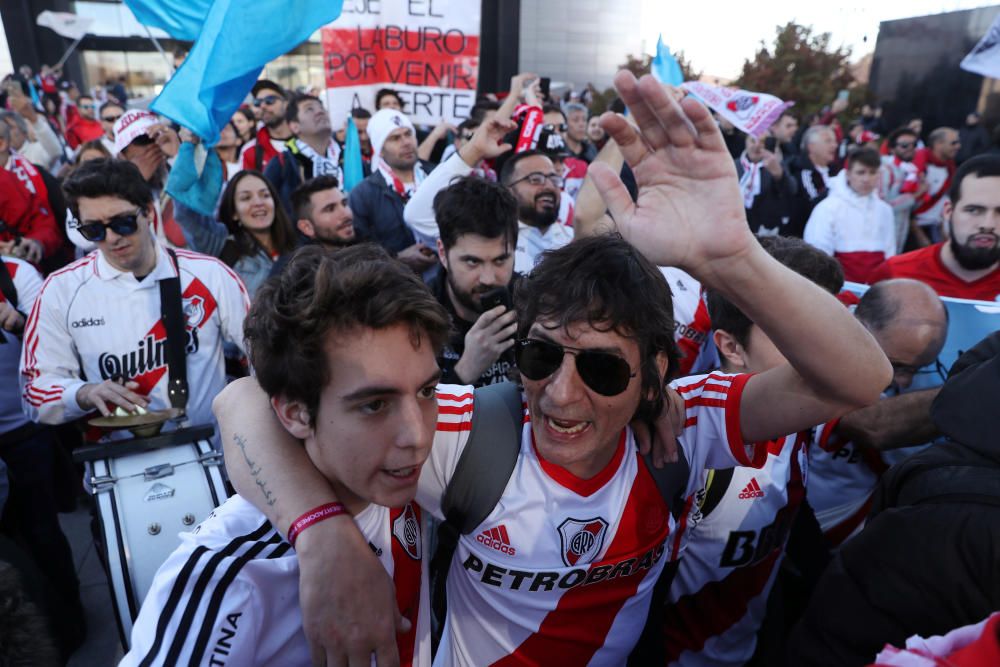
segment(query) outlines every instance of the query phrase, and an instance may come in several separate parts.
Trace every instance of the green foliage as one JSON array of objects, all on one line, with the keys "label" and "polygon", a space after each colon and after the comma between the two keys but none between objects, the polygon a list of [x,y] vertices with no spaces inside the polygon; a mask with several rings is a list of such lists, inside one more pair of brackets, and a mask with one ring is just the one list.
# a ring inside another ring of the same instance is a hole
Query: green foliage
[{"label": "green foliage", "polygon": [[741,75],[733,84],[734,86],[775,95],[782,99],[795,101],[796,105],[793,109],[800,117],[819,110],[824,106],[831,104],[840,90],[851,88],[855,82],[849,68],[850,49],[846,47],[831,48],[831,33],[813,34],[813,28],[790,22],[785,25],[776,27],[776,40],[770,49],[763,41],[753,60],[745,61]]}]

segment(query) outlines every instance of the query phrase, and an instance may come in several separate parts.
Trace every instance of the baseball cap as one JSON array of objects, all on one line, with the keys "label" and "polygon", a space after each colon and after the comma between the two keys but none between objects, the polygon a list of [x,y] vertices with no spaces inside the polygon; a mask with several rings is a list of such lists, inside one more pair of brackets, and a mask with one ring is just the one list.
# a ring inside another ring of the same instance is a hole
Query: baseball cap
[{"label": "baseball cap", "polygon": [[114,128],[115,142],[115,152],[119,154],[138,138],[147,136],[147,130],[160,122],[158,118],[154,113],[144,110],[128,110],[115,123]]},{"label": "baseball cap", "polygon": [[259,79],[253,86],[251,90],[251,95],[256,97],[260,90],[272,90],[278,92],[283,98],[287,98],[287,94],[283,87],[270,80],[264,79]]}]

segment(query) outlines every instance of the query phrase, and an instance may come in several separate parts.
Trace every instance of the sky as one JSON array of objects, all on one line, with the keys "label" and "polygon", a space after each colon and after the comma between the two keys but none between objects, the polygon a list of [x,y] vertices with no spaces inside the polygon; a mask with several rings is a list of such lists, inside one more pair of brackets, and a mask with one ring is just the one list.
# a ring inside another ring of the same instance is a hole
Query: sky
[{"label": "sky", "polygon": [[[643,0],[642,35],[645,53],[655,54],[658,33],[662,33],[664,41],[673,52],[683,51],[695,69],[709,75],[731,78],[739,76],[744,60],[754,57],[762,39],[770,48],[775,38],[775,27],[793,20],[801,24],[814,26],[814,33],[831,32],[833,46],[846,45],[852,47],[852,61],[874,51],[880,21],[995,5],[999,2],[951,0],[870,0],[866,3],[835,3],[812,0],[764,0],[754,3],[723,0],[692,2],[673,0]],[[755,5],[756,11],[746,11]]]}]

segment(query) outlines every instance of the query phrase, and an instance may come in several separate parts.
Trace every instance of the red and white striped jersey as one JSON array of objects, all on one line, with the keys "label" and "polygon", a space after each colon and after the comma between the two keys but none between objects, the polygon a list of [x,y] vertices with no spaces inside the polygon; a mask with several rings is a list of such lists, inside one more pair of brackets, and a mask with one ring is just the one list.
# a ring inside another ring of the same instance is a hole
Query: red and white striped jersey
[{"label": "red and white striped jersey", "polygon": [[[29,421],[22,411],[19,386],[17,381],[22,342],[20,337],[0,328],[0,434],[7,433],[25,425]],[[32,265],[23,260],[3,255],[0,259],[6,267],[15,289],[18,303],[17,310],[25,314],[30,312],[42,286],[42,277]],[[0,292],[0,304],[6,301],[4,295]]]},{"label": "red and white striped jersey", "polygon": [[836,433],[838,419],[815,427],[810,445],[810,476],[807,497],[823,532],[831,546],[838,546],[862,530],[871,504],[872,494],[882,473],[886,468],[876,452],[864,449]]},{"label": "red and white striped jersey", "polygon": [[[77,391],[87,382],[98,382],[118,376],[139,383],[138,393],[149,396],[151,410],[170,408],[167,390],[166,336],[160,310],[159,280],[179,275],[178,270],[164,248],[157,243],[157,263],[152,273],[139,282],[132,273],[118,271],[97,251],[48,276],[27,322],[21,366],[22,398],[25,411],[32,420],[56,425],[85,415],[76,400]],[[236,274],[216,258],[177,249],[183,308],[186,319],[189,398],[186,415],[191,424],[215,423],[211,411],[212,398],[225,386],[223,342],[243,347],[243,321],[249,306],[248,294]]]},{"label": "red and white striped jersey", "polygon": [[670,588],[664,615],[663,630],[667,664],[689,667],[743,665],[753,656],[758,632],[765,615],[768,597],[781,562],[793,520],[804,495],[807,472],[807,434],[799,434],[766,443],[767,459],[761,469],[739,467],[724,471],[710,470],[703,473],[703,484],[691,509],[686,549]]},{"label": "red and white striped jersey", "polygon": [[[191,533],[181,533],[181,544],[159,568],[132,630],[131,649],[119,665],[228,665],[237,666],[310,665],[310,650],[303,631],[299,598],[299,568],[296,553],[253,505],[236,495],[217,509]],[[394,582],[400,611],[413,624],[409,633],[396,636],[402,666],[425,667],[431,664],[426,532],[419,507],[412,503],[398,510],[370,504],[353,519]]]},{"label": "red and white striped jersey", "polygon": [[[668,561],[677,559],[683,549],[686,515],[676,524],[638,453],[630,429],[622,433],[615,456],[598,475],[586,481],[540,458],[534,446],[530,418],[526,413],[519,457],[498,505],[480,525],[460,539],[448,573],[448,616],[435,665],[623,665],[643,630],[655,582]],[[690,508],[706,467],[762,464],[766,450],[744,446],[739,432],[739,405],[746,377],[714,374],[684,388],[687,426],[680,439],[692,471],[685,501]],[[472,388],[441,385],[438,390],[439,416],[434,448],[421,477],[418,502],[441,519],[440,501],[469,436],[473,415]]]},{"label": "red and white striped jersey", "polygon": [[681,352],[679,375],[684,376],[694,373],[703,373],[718,366],[718,356],[711,339],[712,328],[704,292],[700,283],[687,273],[674,267],[659,267],[671,290],[675,326],[674,337]]}]

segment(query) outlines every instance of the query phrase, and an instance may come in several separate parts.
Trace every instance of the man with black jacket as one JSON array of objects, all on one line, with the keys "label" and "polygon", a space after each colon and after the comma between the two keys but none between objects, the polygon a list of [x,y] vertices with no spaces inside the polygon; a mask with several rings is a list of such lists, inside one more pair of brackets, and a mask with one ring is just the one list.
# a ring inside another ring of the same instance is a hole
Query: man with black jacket
[{"label": "man with black jacket", "polygon": [[807,221],[813,209],[829,192],[830,180],[836,173],[837,140],[833,129],[828,126],[818,125],[808,128],[802,138],[801,153],[789,161],[788,169],[792,178],[796,183],[798,190],[792,210],[792,216],[788,225],[783,227],[782,234],[801,238]]},{"label": "man with black jacket", "polygon": [[736,161],[736,166],[748,221],[752,232],[758,236],[789,235],[782,230],[790,223],[797,186],[782,162],[781,149],[767,150],[764,142],[751,135],[747,135],[745,150]]},{"label": "man with black jacket", "polygon": [[948,440],[911,457],[884,475],[866,529],[839,552],[817,587],[809,608],[789,641],[789,663],[806,666],[835,665],[839,667],[868,664],[885,644],[902,646],[910,635],[932,636],[979,621],[1000,607],[1000,570],[995,559],[1000,551],[1000,414],[996,409],[996,397],[1000,392],[1000,332],[995,332],[961,357],[952,368],[948,379],[932,406],[931,418]]}]

